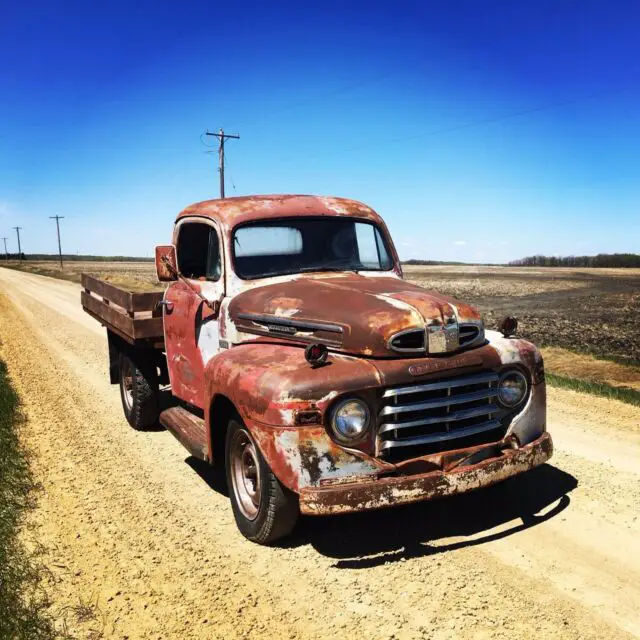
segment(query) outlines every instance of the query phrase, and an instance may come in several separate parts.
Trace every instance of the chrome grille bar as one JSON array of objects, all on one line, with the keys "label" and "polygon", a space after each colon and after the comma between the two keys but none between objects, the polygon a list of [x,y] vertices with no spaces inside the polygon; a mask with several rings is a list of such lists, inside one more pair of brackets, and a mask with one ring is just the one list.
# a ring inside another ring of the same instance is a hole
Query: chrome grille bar
[{"label": "chrome grille bar", "polygon": [[398,405],[388,405],[384,407],[380,413],[381,416],[410,412],[427,410],[457,404],[461,404],[496,397],[498,393],[497,388],[489,388],[474,392],[449,396],[423,402],[413,403]]},{"label": "chrome grille bar", "polygon": [[472,376],[466,376],[447,381],[436,382],[419,385],[389,389],[384,392],[383,398],[391,397],[409,394],[420,393],[449,388],[454,388],[492,382],[498,382],[499,376],[494,373],[486,373]]},{"label": "chrome grille bar", "polygon": [[[411,454],[411,447],[421,445],[420,454],[468,446],[470,436],[474,442],[500,438],[496,431],[504,426],[501,420],[505,410],[497,403],[499,374],[490,371],[484,371],[476,374],[457,376],[425,383],[387,389],[382,396],[383,405],[379,413],[379,423],[377,435],[377,450],[379,455],[394,459],[408,458]],[[482,433],[495,431],[485,436]]]},{"label": "chrome grille bar", "polygon": [[471,418],[476,417],[494,414],[499,411],[499,407],[493,404],[489,404],[484,406],[468,409],[461,410],[442,416],[428,417],[409,421],[393,423],[385,423],[380,425],[379,432],[380,434],[392,431],[435,424],[450,423]]},{"label": "chrome grille bar", "polygon": [[445,432],[439,432],[411,438],[391,440],[382,440],[380,447],[382,451],[394,448],[437,443],[470,436],[501,427],[500,421],[496,420],[492,420],[480,424]]}]

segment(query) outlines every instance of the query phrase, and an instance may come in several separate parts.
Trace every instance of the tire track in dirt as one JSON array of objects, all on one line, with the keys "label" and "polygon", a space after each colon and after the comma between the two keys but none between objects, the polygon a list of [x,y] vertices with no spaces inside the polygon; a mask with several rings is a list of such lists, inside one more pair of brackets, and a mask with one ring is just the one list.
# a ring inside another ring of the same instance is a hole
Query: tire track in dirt
[{"label": "tire track in dirt", "polygon": [[[0,268],[1,289],[10,296],[0,296],[0,351],[22,396],[29,421],[25,432],[44,491],[33,522],[56,581],[51,586],[57,611],[75,637],[247,637],[259,634],[271,637],[328,637],[347,634],[370,637],[618,637],[640,632],[638,615],[628,604],[637,598],[638,567],[637,474],[616,471],[615,451],[604,465],[597,453],[600,431],[578,457],[570,452],[571,430],[552,464],[488,490],[432,504],[340,518],[306,519],[287,547],[264,549],[246,542],[237,531],[218,476],[191,460],[172,436],[164,432],[136,433],[128,428],[122,416],[117,389],[107,383],[105,337],[69,316],[80,287],[30,275],[28,295],[22,292],[22,274],[8,279]],[[80,621],[72,609],[81,598],[97,601],[98,619]],[[551,394],[551,429],[563,433],[553,409],[572,397]],[[607,437],[630,435],[621,422]],[[611,477],[618,482],[617,499],[611,500]],[[55,311],[63,299],[65,315]]]}]

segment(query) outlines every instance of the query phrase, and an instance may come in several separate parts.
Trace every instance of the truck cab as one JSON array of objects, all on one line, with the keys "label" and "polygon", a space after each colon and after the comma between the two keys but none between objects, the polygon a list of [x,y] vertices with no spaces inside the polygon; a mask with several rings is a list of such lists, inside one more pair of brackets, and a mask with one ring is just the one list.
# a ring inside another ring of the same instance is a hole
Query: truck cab
[{"label": "truck cab", "polygon": [[[132,311],[132,332],[139,331],[139,340],[107,322],[90,287],[86,285],[82,305],[108,328],[111,380],[120,384],[125,414],[134,428],[145,428],[160,420],[196,457],[225,467],[234,516],[241,532],[256,543],[268,544],[291,532],[299,514],[335,514],[379,508],[436,498],[484,487],[544,463],[552,454],[552,441],[546,430],[546,403],[543,361],[534,345],[516,337],[517,323],[509,318],[498,331],[487,330],[476,307],[406,282],[393,242],[382,218],[367,205],[342,198],[284,195],[211,200],[187,207],[176,220],[171,244],[155,248],[158,279],[169,284],[145,317]],[[160,412],[158,398],[160,385],[169,383],[174,405]]]}]

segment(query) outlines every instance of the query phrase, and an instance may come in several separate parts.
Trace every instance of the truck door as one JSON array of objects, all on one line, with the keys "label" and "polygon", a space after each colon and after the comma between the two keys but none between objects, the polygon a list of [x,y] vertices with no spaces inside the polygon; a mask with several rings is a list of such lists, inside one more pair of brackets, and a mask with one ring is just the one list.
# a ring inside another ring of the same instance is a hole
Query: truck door
[{"label": "truck door", "polygon": [[224,296],[222,246],[219,230],[212,221],[199,219],[185,219],[179,223],[177,230],[176,248],[178,271],[187,281],[179,280],[171,284],[165,293],[164,318],[165,344],[169,375],[173,395],[200,408],[204,408],[204,369],[207,363],[219,350],[219,333],[218,320],[220,305]]}]

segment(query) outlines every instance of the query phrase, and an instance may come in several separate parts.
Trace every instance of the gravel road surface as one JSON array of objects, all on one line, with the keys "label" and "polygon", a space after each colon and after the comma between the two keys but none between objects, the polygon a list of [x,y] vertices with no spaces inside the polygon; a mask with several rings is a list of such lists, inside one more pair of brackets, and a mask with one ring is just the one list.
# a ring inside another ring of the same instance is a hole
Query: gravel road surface
[{"label": "gravel road surface", "polygon": [[77,638],[322,638],[349,637],[384,638],[620,638],[640,636],[640,409],[563,390],[550,389],[549,426],[557,446],[551,463],[495,487],[447,500],[369,514],[303,520],[295,535],[279,548],[262,548],[248,542],[237,532],[220,475],[191,458],[171,435],[163,431],[140,433],[130,430],[122,414],[118,389],[108,384],[105,330],[81,311],[79,285],[0,268],[0,353],[23,400],[28,421],[22,436],[33,453],[33,468],[43,487],[24,538],[42,545],[42,558],[51,571],[47,585],[61,629]]}]

